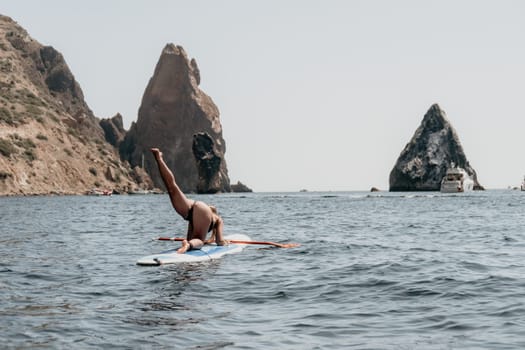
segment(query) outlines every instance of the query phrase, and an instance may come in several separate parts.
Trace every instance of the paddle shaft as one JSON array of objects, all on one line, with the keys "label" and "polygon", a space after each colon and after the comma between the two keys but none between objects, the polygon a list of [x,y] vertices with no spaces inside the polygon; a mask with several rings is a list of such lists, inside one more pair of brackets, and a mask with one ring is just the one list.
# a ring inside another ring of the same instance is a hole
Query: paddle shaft
[{"label": "paddle shaft", "polygon": [[[271,245],[276,247],[285,248],[290,248],[299,246],[299,244],[295,243],[281,244],[281,243],[262,241],[253,241],[233,240],[228,240],[228,242],[236,244],[244,244],[265,245]],[[167,241],[183,241],[184,239],[185,238],[173,237],[159,237],[158,240]]]}]

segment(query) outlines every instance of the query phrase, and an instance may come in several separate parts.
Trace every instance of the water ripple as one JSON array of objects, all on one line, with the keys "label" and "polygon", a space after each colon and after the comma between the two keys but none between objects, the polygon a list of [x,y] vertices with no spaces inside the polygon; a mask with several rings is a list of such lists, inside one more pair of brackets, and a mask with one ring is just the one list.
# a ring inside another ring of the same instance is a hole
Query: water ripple
[{"label": "water ripple", "polygon": [[[299,248],[287,249],[248,247],[241,253],[206,263],[155,267],[138,267],[134,262],[139,257],[175,244],[150,240],[155,236],[180,234],[186,231],[186,223],[175,215],[166,195],[152,196],[0,198],[2,233],[0,240],[0,333],[4,348],[116,348],[258,349],[269,348],[302,349],[517,349],[525,347],[525,296],[525,234],[521,226],[523,197],[512,191],[486,191],[482,193],[449,196],[436,193],[315,193],[233,194],[194,197],[218,206],[225,219],[227,232],[246,233],[256,240],[302,243]],[[28,221],[36,212],[41,219]]]}]

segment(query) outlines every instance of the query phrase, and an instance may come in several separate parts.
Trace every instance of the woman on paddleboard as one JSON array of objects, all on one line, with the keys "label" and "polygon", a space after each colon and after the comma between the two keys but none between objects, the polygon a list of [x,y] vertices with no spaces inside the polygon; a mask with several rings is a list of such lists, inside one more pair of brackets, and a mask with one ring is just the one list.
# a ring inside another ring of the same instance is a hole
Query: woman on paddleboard
[{"label": "woman on paddleboard", "polygon": [[[206,243],[210,243],[214,241],[219,245],[226,245],[229,243],[223,237],[223,220],[217,213],[216,208],[200,201],[194,201],[187,198],[177,185],[173,174],[165,163],[162,153],[158,148],[152,148],[151,150],[157,163],[161,176],[169,194],[172,205],[178,214],[188,221],[188,226],[187,237],[182,243],[182,247],[177,250],[178,253],[184,253],[192,249],[199,249]],[[206,236],[209,231],[213,231],[210,239],[206,241]]]}]

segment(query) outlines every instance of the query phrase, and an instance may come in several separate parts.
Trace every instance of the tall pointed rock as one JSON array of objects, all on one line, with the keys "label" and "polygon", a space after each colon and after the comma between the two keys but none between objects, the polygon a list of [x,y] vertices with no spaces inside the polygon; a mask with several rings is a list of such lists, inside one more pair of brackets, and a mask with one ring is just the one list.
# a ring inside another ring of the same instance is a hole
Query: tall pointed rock
[{"label": "tall pointed rock", "polygon": [[[152,77],[144,93],[137,121],[132,125],[120,147],[121,155],[133,165],[141,165],[144,158],[144,166],[157,187],[164,188],[162,181],[155,162],[149,151],[150,147],[157,147],[161,149],[167,164],[173,172],[182,191],[204,193],[227,192],[231,191],[225,158],[225,144],[222,134],[222,128],[219,117],[219,110],[210,97],[198,88],[200,81],[200,73],[194,58],[190,62],[183,47],[167,44],[163,50]],[[194,135],[205,132],[210,138],[209,149],[215,156],[214,166],[206,172],[199,171],[198,160],[195,156],[193,150]],[[209,176],[213,179],[201,179],[205,175]],[[201,185],[208,184],[207,188]]]},{"label": "tall pointed rock", "polygon": [[434,103],[425,115],[421,124],[410,141],[403,150],[390,174],[390,191],[439,191],[441,180],[445,175],[447,168],[454,164],[466,170],[467,173],[473,177],[475,184],[475,189],[484,189],[478,182],[476,172],[470,165],[466,157],[456,132],[447,118],[445,113],[438,105]]}]

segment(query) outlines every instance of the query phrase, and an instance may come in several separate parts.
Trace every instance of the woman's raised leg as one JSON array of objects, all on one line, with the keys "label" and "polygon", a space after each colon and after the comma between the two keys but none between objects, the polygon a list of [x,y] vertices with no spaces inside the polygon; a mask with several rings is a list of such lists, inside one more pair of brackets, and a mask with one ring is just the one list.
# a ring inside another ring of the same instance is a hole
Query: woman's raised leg
[{"label": "woman's raised leg", "polygon": [[175,178],[173,174],[166,164],[163,158],[162,152],[157,148],[152,148],[151,150],[157,163],[160,174],[167,189],[169,194],[172,205],[178,214],[182,216],[185,220],[187,218],[190,207],[191,209],[192,202],[184,194],[180,189],[176,183]]}]

